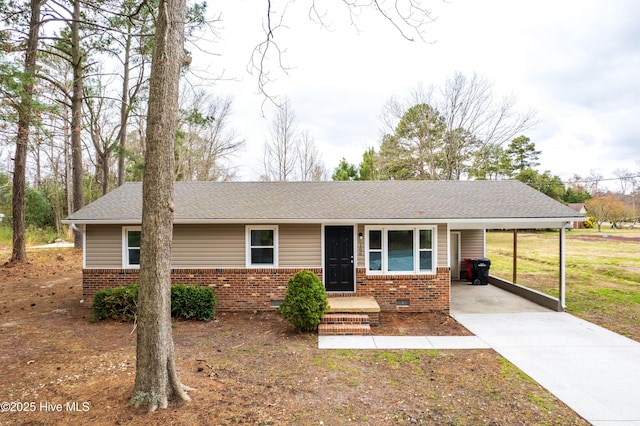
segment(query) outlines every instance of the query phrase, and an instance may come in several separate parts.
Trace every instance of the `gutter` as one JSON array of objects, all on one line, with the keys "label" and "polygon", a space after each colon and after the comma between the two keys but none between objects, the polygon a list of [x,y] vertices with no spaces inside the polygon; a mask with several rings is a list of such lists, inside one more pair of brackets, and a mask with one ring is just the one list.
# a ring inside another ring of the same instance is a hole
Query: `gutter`
[{"label": "gutter", "polygon": [[[244,218],[222,219],[205,218],[191,219],[175,219],[173,224],[268,224],[279,223],[302,224],[343,224],[347,223],[370,224],[420,224],[424,223],[437,224],[449,224],[453,226],[459,226],[476,228],[516,228],[520,227],[527,228],[562,227],[568,222],[587,221],[584,216],[578,217],[538,218],[473,218],[467,219],[423,218],[408,218],[404,219],[390,218],[269,218]],[[128,219],[118,219],[102,220],[80,219],[76,220],[70,219],[61,220],[61,223],[74,225],[141,225],[141,218],[130,218]]]}]

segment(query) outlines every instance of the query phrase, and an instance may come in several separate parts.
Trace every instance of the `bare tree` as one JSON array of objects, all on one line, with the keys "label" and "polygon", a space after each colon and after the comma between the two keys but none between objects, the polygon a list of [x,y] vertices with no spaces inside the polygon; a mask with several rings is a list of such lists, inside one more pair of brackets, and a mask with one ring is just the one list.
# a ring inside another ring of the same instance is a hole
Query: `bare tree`
[{"label": "bare tree", "polygon": [[615,176],[619,179],[620,183],[620,194],[627,194],[627,192],[633,192],[637,184],[637,175],[633,172],[632,172],[627,169],[616,169],[614,172]]},{"label": "bare tree", "polygon": [[591,169],[586,179],[588,192],[594,197],[596,197],[602,194],[599,187],[600,183],[603,181],[604,177],[600,170]]},{"label": "bare tree", "polygon": [[437,105],[444,117],[447,124],[447,130],[464,129],[475,136],[485,144],[491,144],[501,146],[509,142],[517,135],[526,131],[535,125],[535,112],[531,110],[522,113],[516,109],[516,97],[512,95],[505,96],[497,100],[494,94],[492,85],[487,78],[475,73],[470,78],[457,71],[453,76],[447,79],[440,91],[440,101]]},{"label": "bare tree", "polygon": [[[374,10],[383,21],[397,30],[401,37],[409,41],[417,39],[426,41],[426,28],[434,19],[429,8],[424,7],[422,0],[342,0],[343,11],[347,14],[351,25],[358,30],[358,17],[366,10]],[[283,105],[287,102],[279,103],[272,94],[268,93],[267,86],[276,79],[271,72],[275,69],[279,69],[285,73],[289,72],[289,67],[285,65],[285,51],[276,40],[277,36],[281,29],[287,28],[286,22],[287,5],[294,1],[286,2],[280,10],[275,10],[275,2],[267,1],[263,24],[264,38],[254,49],[247,65],[247,70],[256,77],[259,92],[265,95],[265,100],[269,100],[279,106]],[[331,28],[329,11],[323,7],[322,2],[313,0],[308,7],[308,15],[310,19],[324,28]],[[334,7],[339,10],[339,5]]]},{"label": "bare tree", "polygon": [[160,0],[154,41],[148,110],[143,196],[140,277],[136,357],[136,375],[133,393],[130,403],[134,406],[147,405],[150,411],[167,407],[169,398],[174,397],[183,400],[190,400],[178,376],[175,364],[170,312],[171,294],[171,246],[174,211],[173,190],[173,177],[175,133],[178,126],[178,107],[180,70],[188,61],[184,49],[186,6],[185,0]]},{"label": "bare tree", "polygon": [[411,108],[420,105],[430,105],[441,115],[444,122],[443,136],[441,141],[440,178],[447,179],[459,179],[471,172],[477,176],[478,171],[471,171],[477,151],[494,152],[489,146],[501,147],[515,137],[536,124],[534,111],[519,112],[516,108],[516,98],[512,95],[497,99],[494,94],[492,85],[486,78],[474,73],[470,78],[457,71],[453,76],[447,79],[442,86],[432,86],[427,89],[420,85],[410,93],[406,100],[390,99],[384,107],[380,118],[384,125],[385,132],[392,133]]},{"label": "bare tree", "polygon": [[323,181],[328,179],[328,174],[314,141],[308,129],[304,129],[300,134],[299,142],[297,148],[298,152],[297,152],[299,175],[299,180],[304,181]]},{"label": "bare tree", "polygon": [[100,184],[102,195],[105,195],[109,189],[110,173],[112,162],[112,156],[117,144],[117,136],[120,126],[117,117],[116,109],[112,100],[108,99],[104,92],[104,87],[100,81],[96,81],[96,87],[88,88],[84,91],[89,92],[91,89],[94,93],[88,94],[84,96],[86,113],[84,122],[89,131],[90,138],[93,145],[96,158],[95,164],[96,174],[96,181]]},{"label": "bare tree", "polygon": [[180,134],[179,142],[176,151],[177,162],[176,169],[176,177],[180,180],[219,180],[224,181],[234,179],[234,169],[228,165],[231,158],[245,143],[234,128],[229,127],[229,121],[232,110],[232,100],[228,97],[213,96],[205,91],[197,91],[189,100],[189,104],[181,109]]},{"label": "bare tree", "polygon": [[291,103],[287,98],[281,107],[277,108],[271,124],[270,139],[265,142],[264,153],[264,164],[266,180],[273,181],[284,181],[295,180],[294,176],[298,150],[297,146],[299,142],[297,130],[297,124],[295,113],[292,108]]}]

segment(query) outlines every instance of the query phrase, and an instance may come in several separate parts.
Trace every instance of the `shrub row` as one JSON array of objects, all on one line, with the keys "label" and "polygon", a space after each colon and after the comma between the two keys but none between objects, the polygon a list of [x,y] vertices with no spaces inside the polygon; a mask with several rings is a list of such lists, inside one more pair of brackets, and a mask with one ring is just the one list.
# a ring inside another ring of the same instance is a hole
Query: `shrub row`
[{"label": "shrub row", "polygon": [[[171,287],[171,315],[176,318],[195,319],[205,321],[209,320],[214,316],[216,299],[214,290],[210,287],[194,286],[187,286],[182,283]],[[94,297],[93,307],[95,320],[111,319],[128,321],[134,319],[137,312],[138,284],[133,285],[104,289],[97,292]]]}]

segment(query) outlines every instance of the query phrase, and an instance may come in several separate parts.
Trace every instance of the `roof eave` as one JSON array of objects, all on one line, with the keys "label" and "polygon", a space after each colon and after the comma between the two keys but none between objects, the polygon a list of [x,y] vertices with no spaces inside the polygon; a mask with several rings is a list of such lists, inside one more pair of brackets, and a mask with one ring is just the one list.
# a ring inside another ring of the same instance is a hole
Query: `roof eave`
[{"label": "roof eave", "polygon": [[[457,229],[500,228],[527,228],[564,227],[568,222],[585,221],[585,217],[559,217],[537,218],[528,218],[403,218],[278,218],[224,218],[220,219],[206,218],[174,219],[174,224],[272,224],[276,223],[317,224],[345,224],[349,223],[368,224],[404,224],[427,223],[435,224],[444,223],[449,224]],[[130,218],[126,219],[111,219],[107,220],[97,219],[65,219],[61,223],[80,225],[129,225],[142,223],[140,218]]]}]

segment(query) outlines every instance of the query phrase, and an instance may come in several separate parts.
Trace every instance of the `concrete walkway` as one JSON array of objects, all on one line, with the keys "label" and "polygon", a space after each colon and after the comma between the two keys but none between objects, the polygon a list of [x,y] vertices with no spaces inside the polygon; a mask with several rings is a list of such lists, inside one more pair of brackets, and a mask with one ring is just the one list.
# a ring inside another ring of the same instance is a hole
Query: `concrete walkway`
[{"label": "concrete walkway", "polygon": [[477,336],[318,336],[318,345],[319,349],[486,349],[491,348]]}]

